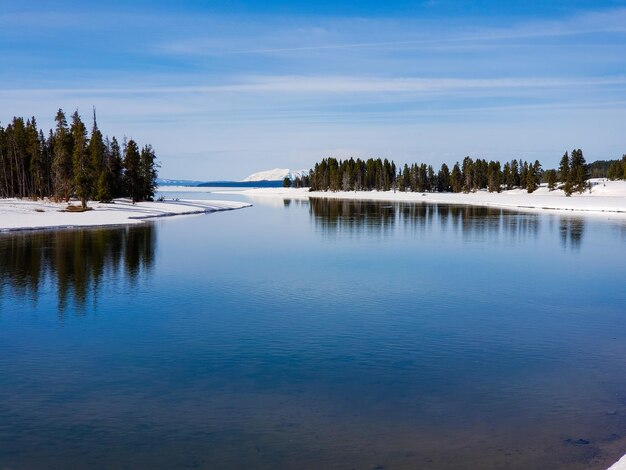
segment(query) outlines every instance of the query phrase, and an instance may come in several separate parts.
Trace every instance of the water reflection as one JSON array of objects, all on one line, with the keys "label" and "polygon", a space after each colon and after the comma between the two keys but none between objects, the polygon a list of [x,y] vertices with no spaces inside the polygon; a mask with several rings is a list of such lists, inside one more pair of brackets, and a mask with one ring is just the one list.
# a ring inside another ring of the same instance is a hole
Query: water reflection
[{"label": "water reflection", "polygon": [[[418,231],[428,231],[435,227],[442,232],[449,231],[458,233],[467,241],[479,241],[506,236],[518,239],[534,238],[538,236],[541,218],[540,214],[515,212],[490,207],[433,204],[399,203],[393,204],[374,201],[344,201],[328,199],[311,199],[309,212],[315,223],[322,231],[329,234],[340,233],[356,234],[365,230],[370,233],[374,231],[384,234],[390,234],[396,225]],[[582,236],[582,228],[577,228],[579,234],[578,243]],[[583,223],[581,220],[576,222],[576,227]]]},{"label": "water reflection", "polygon": [[559,222],[559,230],[561,238],[561,241],[563,248],[569,248],[573,250],[579,250],[580,248],[584,232],[584,220],[581,218],[561,218]]},{"label": "water reflection", "polygon": [[307,199],[292,199],[286,198],[282,200],[285,207],[288,207],[292,205],[292,203],[296,206],[308,206],[309,204],[309,200]]},{"label": "water reflection", "polygon": [[83,306],[92,293],[95,301],[103,278],[111,277],[123,269],[127,280],[134,283],[142,272],[149,273],[153,266],[156,241],[156,231],[153,225],[147,224],[141,226],[115,229],[93,229],[48,231],[33,233],[22,232],[3,234],[0,238],[0,300],[8,289],[15,295],[29,296],[35,301],[41,288],[48,285],[57,291],[59,310],[63,311],[67,306],[69,300],[73,300],[77,306]]},{"label": "water reflection", "polygon": [[393,205],[366,201],[334,200],[315,198],[310,198],[309,211],[316,225],[324,232],[330,233],[337,232],[358,233],[365,227],[374,227],[378,233],[391,233],[398,216],[398,207]]},{"label": "water reflection", "polygon": [[[292,199],[287,208],[278,199],[270,205],[208,217],[191,217],[128,229],[2,234],[0,242],[0,468],[111,468],[320,468],[529,468],[606,469],[625,446],[626,413],[623,365],[626,331],[624,278],[624,223],[599,223],[591,217],[583,221],[564,214],[540,214],[479,207]],[[98,297],[97,315],[80,316]],[[58,304],[65,305],[61,323],[53,316]]]},{"label": "water reflection", "polygon": [[[498,208],[475,206],[410,203],[389,203],[374,201],[356,201],[310,198],[309,213],[317,228],[327,235],[346,235],[353,236],[365,233],[369,235],[391,235],[397,227],[418,232],[431,231],[435,226],[437,231],[456,233],[468,242],[499,240],[519,241],[537,239],[544,224],[551,228],[557,216],[526,212],[519,212]],[[579,251],[583,239],[585,222],[583,218],[568,217],[558,217],[560,238],[563,247]]]}]

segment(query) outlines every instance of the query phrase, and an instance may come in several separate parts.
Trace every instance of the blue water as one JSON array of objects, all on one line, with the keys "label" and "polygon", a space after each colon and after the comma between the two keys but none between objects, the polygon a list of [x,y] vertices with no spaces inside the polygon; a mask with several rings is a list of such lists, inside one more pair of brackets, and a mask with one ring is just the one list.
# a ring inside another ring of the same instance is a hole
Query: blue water
[{"label": "blue water", "polygon": [[[138,227],[0,234],[0,468],[245,468],[604,469],[626,452],[626,221],[538,214],[456,206],[257,199],[252,208],[208,215],[172,218]],[[177,197],[243,198],[193,193]]]}]

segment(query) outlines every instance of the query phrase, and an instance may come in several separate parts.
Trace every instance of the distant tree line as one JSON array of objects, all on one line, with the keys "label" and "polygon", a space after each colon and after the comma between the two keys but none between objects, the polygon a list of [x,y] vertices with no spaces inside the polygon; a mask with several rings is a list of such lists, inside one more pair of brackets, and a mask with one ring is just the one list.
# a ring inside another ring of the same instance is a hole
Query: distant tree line
[{"label": "distant tree line", "polygon": [[614,180],[626,179],[626,155],[623,155],[622,159],[616,160],[603,160],[594,162],[588,166],[588,170],[592,178],[607,178]]},{"label": "distant tree line", "polygon": [[283,180],[283,187],[306,188],[310,187],[310,179],[308,174],[304,174],[299,176],[298,176],[292,180],[289,176],[285,177]]},{"label": "distant tree line", "polygon": [[[531,162],[513,159],[503,165],[498,161],[490,161],[468,157],[450,167],[445,162],[437,172],[431,165],[415,163],[398,168],[394,162],[386,159],[354,159],[340,160],[333,158],[327,158],[316,164],[306,177],[298,177],[293,180],[285,179],[283,185],[287,187],[309,187],[311,191],[350,191],[391,190],[421,192],[470,192],[481,190],[492,192],[515,189],[524,189],[531,193],[535,191],[541,183],[547,183],[549,190],[563,189],[568,196],[576,191],[581,193],[588,188],[587,180],[590,176],[590,166],[586,164],[582,150],[576,149],[570,154],[566,152],[561,160],[559,169],[543,170],[542,165],[538,160]],[[608,163],[606,176],[615,179],[626,179],[626,156],[621,160],[616,160]]]},{"label": "distant tree line", "polygon": [[55,116],[56,127],[46,135],[38,128],[34,117],[25,121],[22,117],[16,117],[4,128],[0,125],[0,198],[27,197],[34,199],[48,197],[68,202],[72,196],[79,198],[84,208],[91,198],[105,203],[119,197],[130,197],[134,202],[153,199],[155,191],[158,165],[154,151],[149,144],[140,149],[134,140],[124,140],[121,146],[116,138],[104,138],[98,127],[94,110],[93,124],[90,135],[77,110],[73,113],[69,126],[64,112],[60,108]]},{"label": "distant tree line", "polygon": [[[315,165],[308,175],[308,185],[312,191],[392,190],[420,192],[468,192],[485,189],[495,193],[505,189],[524,188],[531,192],[537,189],[542,180],[543,173],[539,161],[531,162],[514,160],[501,165],[499,161],[474,160],[467,156],[461,163],[457,162],[451,170],[445,162],[436,173],[432,165],[414,163],[410,165],[406,164],[399,170],[393,161],[378,159],[363,160],[359,159],[339,160],[332,158],[325,159]],[[296,187],[306,186],[303,180],[296,178],[291,184]]]}]

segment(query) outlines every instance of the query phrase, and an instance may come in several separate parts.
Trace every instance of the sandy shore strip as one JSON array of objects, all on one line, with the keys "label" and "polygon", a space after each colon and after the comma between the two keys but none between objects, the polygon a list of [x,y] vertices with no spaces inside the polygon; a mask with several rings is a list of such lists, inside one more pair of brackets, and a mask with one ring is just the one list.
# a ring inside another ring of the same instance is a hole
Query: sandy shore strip
[{"label": "sandy shore strip", "polygon": [[[141,202],[134,204],[128,199],[118,199],[111,203],[89,202],[89,206],[93,209],[85,212],[64,212],[69,204],[63,203],[56,203],[46,200],[33,201],[28,199],[13,199],[0,199],[0,232],[8,231],[46,229],[59,228],[104,226],[117,225],[138,224],[150,219],[161,217],[208,213],[217,211],[232,210],[252,206],[249,203],[234,201],[193,200]],[[71,202],[75,206],[81,205],[77,202]]]},{"label": "sandy shore strip", "polygon": [[[392,202],[419,202],[473,205],[538,211],[570,211],[580,214],[599,214],[626,217],[626,181],[610,181],[602,179],[590,180],[593,186],[591,192],[587,191],[582,194],[576,193],[567,198],[562,190],[549,191],[546,185],[542,185],[538,190],[531,194],[519,189],[493,193],[483,190],[472,193],[427,193],[390,191],[310,192],[306,189],[276,188],[241,189],[235,192],[251,197],[278,197],[286,199],[322,198],[352,200],[366,200]],[[216,194],[223,192],[216,188],[212,192]],[[234,194],[233,189],[222,193]]]}]

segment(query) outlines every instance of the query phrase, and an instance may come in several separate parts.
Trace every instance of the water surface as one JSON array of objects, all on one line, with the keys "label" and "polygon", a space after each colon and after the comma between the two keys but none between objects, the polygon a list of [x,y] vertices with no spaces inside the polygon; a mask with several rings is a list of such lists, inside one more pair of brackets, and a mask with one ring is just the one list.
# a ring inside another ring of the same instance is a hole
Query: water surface
[{"label": "water surface", "polygon": [[449,469],[501,468],[604,469],[626,452],[626,222],[460,206],[258,199],[252,209],[175,218],[129,228],[68,230],[0,235],[0,468],[185,468],[404,468]]}]

